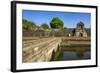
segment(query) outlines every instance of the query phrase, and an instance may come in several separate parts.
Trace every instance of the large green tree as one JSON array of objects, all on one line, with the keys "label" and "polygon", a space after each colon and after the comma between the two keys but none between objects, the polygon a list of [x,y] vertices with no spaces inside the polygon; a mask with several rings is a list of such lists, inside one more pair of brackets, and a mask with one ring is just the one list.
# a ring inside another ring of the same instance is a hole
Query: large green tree
[{"label": "large green tree", "polygon": [[47,23],[44,23],[40,26],[44,29],[49,29],[49,27]]},{"label": "large green tree", "polygon": [[60,29],[64,28],[64,24],[62,20],[58,17],[54,17],[51,21],[50,24],[51,28],[62,28]]},{"label": "large green tree", "polygon": [[36,26],[34,22],[29,21],[25,19],[23,19],[22,22],[22,28],[28,30],[33,30]]}]

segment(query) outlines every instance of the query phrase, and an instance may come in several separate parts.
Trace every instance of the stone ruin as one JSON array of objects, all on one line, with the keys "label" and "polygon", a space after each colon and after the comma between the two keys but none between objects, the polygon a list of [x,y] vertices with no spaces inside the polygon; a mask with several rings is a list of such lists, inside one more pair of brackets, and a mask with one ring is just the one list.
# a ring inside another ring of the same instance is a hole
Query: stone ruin
[{"label": "stone ruin", "polygon": [[84,26],[84,23],[80,21],[81,22],[77,23],[77,27],[76,27],[74,36],[79,37],[87,37],[88,36]]},{"label": "stone ruin", "polygon": [[23,36],[29,37],[27,36],[39,37],[37,36],[42,37],[53,37],[51,36],[60,37],[62,36],[67,37],[65,36],[70,37],[74,36],[77,37],[87,37],[91,35],[90,32],[90,28],[85,28],[84,24],[85,25],[81,20],[79,23],[78,21],[76,28],[72,28],[58,29],[50,29],[44,30],[43,28],[39,27],[34,30],[29,30],[31,31],[27,30],[23,30]]}]

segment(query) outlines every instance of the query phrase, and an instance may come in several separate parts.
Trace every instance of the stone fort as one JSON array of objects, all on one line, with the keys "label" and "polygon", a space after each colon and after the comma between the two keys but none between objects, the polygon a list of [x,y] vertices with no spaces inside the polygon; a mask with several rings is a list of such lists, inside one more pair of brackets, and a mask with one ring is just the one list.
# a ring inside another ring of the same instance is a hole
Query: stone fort
[{"label": "stone fort", "polygon": [[53,36],[58,37],[64,36],[64,37],[68,36],[67,37],[73,36],[78,37],[89,37],[91,34],[90,28],[85,28],[85,24],[81,21],[77,23],[76,28],[71,28],[57,29],[47,29],[45,30],[40,27],[39,29],[39,27],[35,30],[23,30],[23,36],[27,36],[26,37],[30,36],[33,37],[31,36],[35,37],[39,36],[40,37],[49,37]]}]

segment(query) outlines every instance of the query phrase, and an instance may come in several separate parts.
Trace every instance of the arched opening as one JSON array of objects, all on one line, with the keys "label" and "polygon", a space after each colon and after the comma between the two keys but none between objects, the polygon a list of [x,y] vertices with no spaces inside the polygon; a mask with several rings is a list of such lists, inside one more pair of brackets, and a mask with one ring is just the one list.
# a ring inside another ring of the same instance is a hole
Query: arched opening
[{"label": "arched opening", "polygon": [[79,37],[83,37],[83,34],[81,33],[80,32]]}]

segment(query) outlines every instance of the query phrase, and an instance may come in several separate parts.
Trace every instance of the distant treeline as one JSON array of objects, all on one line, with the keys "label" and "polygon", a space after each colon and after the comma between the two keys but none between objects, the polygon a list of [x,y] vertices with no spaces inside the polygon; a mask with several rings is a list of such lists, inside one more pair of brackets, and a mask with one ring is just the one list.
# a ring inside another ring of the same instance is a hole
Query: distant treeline
[{"label": "distant treeline", "polygon": [[31,21],[29,21],[25,19],[22,20],[23,28],[23,29],[30,30],[34,30],[34,29],[39,27],[45,29],[51,29],[49,28],[53,29],[55,28],[58,29],[63,29],[64,27],[64,23],[60,18],[56,17],[55,17],[53,18],[52,18],[51,22],[49,24],[45,23],[46,22],[39,24],[42,26],[37,25],[35,22]]}]

